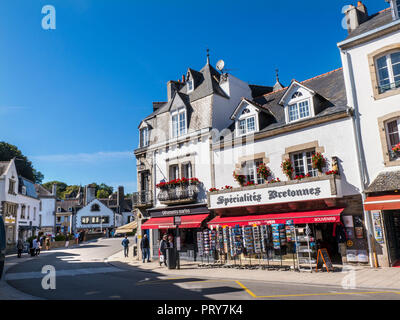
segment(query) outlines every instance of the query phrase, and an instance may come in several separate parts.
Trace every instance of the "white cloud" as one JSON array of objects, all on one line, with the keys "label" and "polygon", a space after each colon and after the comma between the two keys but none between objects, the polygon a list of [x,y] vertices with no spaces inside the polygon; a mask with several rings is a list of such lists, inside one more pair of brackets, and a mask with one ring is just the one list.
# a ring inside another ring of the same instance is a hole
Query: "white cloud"
[{"label": "white cloud", "polygon": [[94,163],[111,161],[118,160],[128,159],[133,160],[134,158],[133,152],[127,151],[118,151],[114,152],[105,152],[89,153],[67,154],[48,155],[34,156],[28,157],[33,160],[45,162],[60,163]]}]

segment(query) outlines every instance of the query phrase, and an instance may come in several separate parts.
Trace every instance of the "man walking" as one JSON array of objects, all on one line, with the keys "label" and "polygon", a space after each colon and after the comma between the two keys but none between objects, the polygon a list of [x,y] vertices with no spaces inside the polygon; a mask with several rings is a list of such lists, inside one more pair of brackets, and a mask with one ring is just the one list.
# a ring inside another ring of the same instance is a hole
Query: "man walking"
[{"label": "man walking", "polygon": [[24,248],[24,244],[22,240],[23,239],[18,239],[17,245],[18,257],[19,258],[21,258],[22,253]]},{"label": "man walking", "polygon": [[[166,264],[164,265],[167,266],[166,257],[167,248],[169,247],[168,243],[168,239],[166,234],[165,234],[162,239],[160,243],[160,265],[161,267],[162,263]],[[162,255],[163,257],[162,259],[161,257]]]},{"label": "man walking", "polygon": [[128,257],[129,247],[129,241],[126,235],[122,242],[122,246],[124,247],[124,253],[125,257]]},{"label": "man walking", "polygon": [[147,260],[147,262],[152,262],[148,259],[150,259],[150,248],[149,241],[147,235],[148,234],[144,234],[144,235],[141,241],[140,245],[142,252],[143,263],[145,263],[146,258]]}]

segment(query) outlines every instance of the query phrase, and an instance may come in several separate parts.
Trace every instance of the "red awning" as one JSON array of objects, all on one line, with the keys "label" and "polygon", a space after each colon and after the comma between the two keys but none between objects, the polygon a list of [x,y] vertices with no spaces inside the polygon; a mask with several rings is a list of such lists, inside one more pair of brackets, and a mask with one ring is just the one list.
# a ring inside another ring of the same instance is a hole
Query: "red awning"
[{"label": "red awning", "polygon": [[374,210],[393,210],[400,209],[400,195],[382,195],[384,196],[379,196],[367,197],[364,204],[365,210],[369,211]]},{"label": "red awning", "polygon": [[[172,229],[176,228],[173,222],[173,217],[157,217],[151,218],[142,225],[142,229],[146,230],[147,229]],[[200,215],[195,215],[181,216],[181,225],[178,227],[182,229],[188,228],[186,229],[193,228],[200,228],[202,223],[208,216],[208,214],[202,214]]]},{"label": "red awning", "polygon": [[304,212],[298,212],[278,214],[259,215],[255,215],[235,217],[217,217],[212,220],[208,223],[209,227],[226,226],[230,226],[232,227],[237,225],[241,226],[252,225],[262,225],[281,224],[285,224],[287,220],[293,220],[294,224],[319,223],[334,223],[340,221],[340,214],[343,212],[344,208],[339,209],[335,209],[314,211]]}]

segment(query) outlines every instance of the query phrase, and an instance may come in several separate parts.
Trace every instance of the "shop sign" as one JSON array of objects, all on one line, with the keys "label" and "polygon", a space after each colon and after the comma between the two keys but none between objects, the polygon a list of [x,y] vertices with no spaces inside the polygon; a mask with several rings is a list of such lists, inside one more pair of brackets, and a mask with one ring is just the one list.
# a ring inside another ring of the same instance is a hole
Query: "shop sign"
[{"label": "shop sign", "polygon": [[381,244],[384,243],[383,231],[382,224],[381,216],[379,211],[374,211],[372,212],[373,220],[375,235],[375,240],[379,243]]},{"label": "shop sign", "polygon": [[152,217],[174,216],[198,215],[199,214],[208,214],[209,212],[205,205],[200,207],[190,208],[184,208],[168,209],[164,209],[148,211]]},{"label": "shop sign", "polygon": [[350,262],[357,262],[357,250],[347,250],[346,257],[347,257],[347,261]]},{"label": "shop sign", "polygon": [[16,222],[16,221],[15,217],[11,216],[6,216],[4,220],[5,223],[8,224],[15,224]]},{"label": "shop sign", "polygon": [[322,180],[324,181],[319,181],[283,186],[249,190],[220,194],[210,194],[210,209],[216,209],[247,206],[262,205],[299,201],[314,200],[330,198],[336,198],[338,195],[332,195],[330,181],[328,180]]},{"label": "shop sign", "polygon": [[357,253],[357,261],[360,262],[364,263],[368,263],[369,259],[368,260],[368,255],[366,250],[358,250]]}]

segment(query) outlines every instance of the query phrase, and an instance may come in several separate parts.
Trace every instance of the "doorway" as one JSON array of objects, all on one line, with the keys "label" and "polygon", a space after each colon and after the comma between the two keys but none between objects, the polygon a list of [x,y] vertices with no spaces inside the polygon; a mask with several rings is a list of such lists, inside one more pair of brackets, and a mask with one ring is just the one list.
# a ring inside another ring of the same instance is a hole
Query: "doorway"
[{"label": "doorway", "polygon": [[400,260],[400,209],[395,211],[385,211],[383,212],[385,228],[386,233],[387,245],[389,260],[391,266],[397,265]]}]

